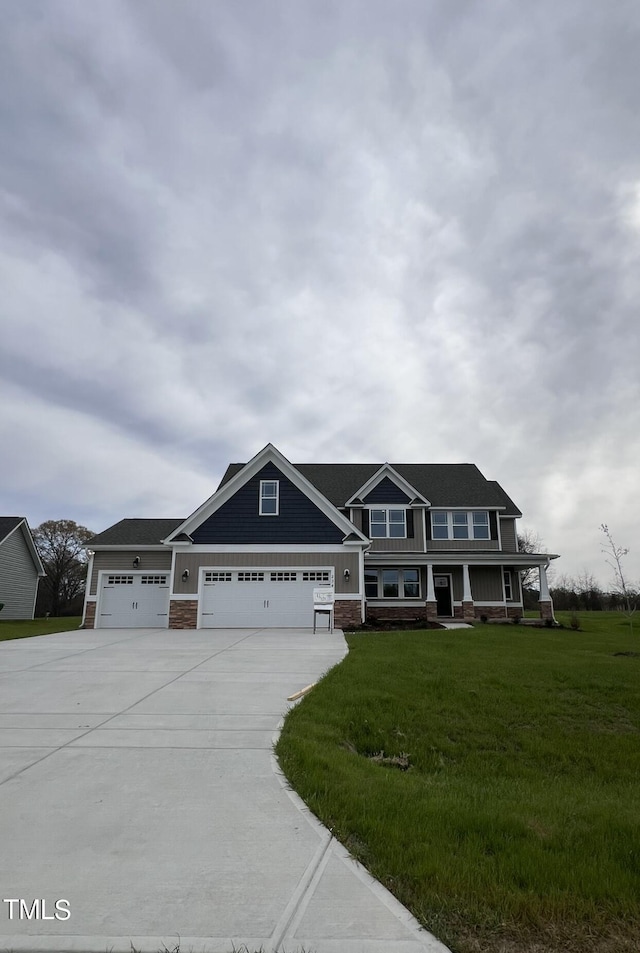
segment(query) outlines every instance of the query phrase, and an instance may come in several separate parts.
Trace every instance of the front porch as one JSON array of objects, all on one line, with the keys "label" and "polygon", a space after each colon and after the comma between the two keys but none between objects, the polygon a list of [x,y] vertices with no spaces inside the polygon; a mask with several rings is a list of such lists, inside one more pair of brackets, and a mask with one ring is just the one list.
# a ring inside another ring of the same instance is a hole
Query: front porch
[{"label": "front porch", "polygon": [[[540,595],[538,602],[540,620],[554,620],[553,607],[549,592],[546,571],[549,558],[545,555],[503,554],[509,558],[498,562],[495,555],[474,555],[473,561],[460,555],[440,557],[437,563],[426,554],[417,558],[398,553],[377,554],[367,561],[371,569],[365,570],[366,612],[367,621],[380,622],[421,620],[433,622],[476,620],[496,621],[520,619],[524,616],[520,571],[533,566],[538,570]],[[419,590],[416,581],[418,570],[420,577]],[[411,585],[405,583],[411,577]]]}]

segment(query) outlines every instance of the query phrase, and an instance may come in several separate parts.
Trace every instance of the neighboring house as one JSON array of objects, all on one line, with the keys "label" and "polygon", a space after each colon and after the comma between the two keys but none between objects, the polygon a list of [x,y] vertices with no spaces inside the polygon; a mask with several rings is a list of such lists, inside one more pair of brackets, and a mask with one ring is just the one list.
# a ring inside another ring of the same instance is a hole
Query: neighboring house
[{"label": "neighboring house", "polygon": [[33,619],[39,578],[46,574],[25,517],[0,517],[0,601],[4,606],[0,613],[0,619]]},{"label": "neighboring house", "polygon": [[328,585],[335,587],[335,625],[343,627],[370,619],[503,618],[523,615],[520,570],[535,567],[539,570],[541,617],[554,618],[546,577],[549,554],[518,554],[515,520],[522,514],[496,481],[487,481],[474,464],[292,464],[270,443],[247,464],[230,464],[216,492],[187,519],[124,519],[88,542],[90,556],[84,618],[87,627],[311,627],[314,587]]}]

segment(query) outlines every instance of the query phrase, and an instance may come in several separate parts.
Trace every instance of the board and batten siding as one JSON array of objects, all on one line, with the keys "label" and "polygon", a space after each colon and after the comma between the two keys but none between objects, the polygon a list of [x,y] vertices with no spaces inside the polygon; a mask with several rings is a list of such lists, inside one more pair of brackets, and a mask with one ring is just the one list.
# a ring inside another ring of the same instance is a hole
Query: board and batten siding
[{"label": "board and batten siding", "polygon": [[99,570],[111,570],[125,573],[134,569],[133,561],[136,556],[140,556],[140,563],[137,569],[144,571],[170,571],[172,554],[170,550],[162,551],[146,551],[142,548],[135,551],[131,550],[94,552],[93,569],[89,590],[89,595],[95,595],[97,591],[98,574]]},{"label": "board and batten siding", "polygon": [[[197,594],[200,567],[214,568],[219,567],[231,568],[258,567],[311,567],[316,568],[335,567],[335,593],[355,593],[359,592],[358,552],[267,553],[251,552],[239,553],[219,552],[177,553],[174,580],[174,593],[178,595]],[[189,577],[185,582],[182,577],[185,570],[189,570]],[[344,576],[344,569],[349,569],[350,575],[348,581]]]},{"label": "board and batten siding", "polygon": [[490,602],[498,602],[503,600],[502,571],[502,567],[478,567],[470,566],[469,572],[472,596],[475,603]]},{"label": "board and batten siding", "polygon": [[518,552],[515,518],[502,518],[500,522],[500,526],[502,546],[502,550],[506,552]]},{"label": "board and batten siding", "polygon": [[0,619],[33,619],[36,592],[38,581],[38,574],[20,524],[4,541],[0,547],[0,603],[5,603],[0,615]]}]

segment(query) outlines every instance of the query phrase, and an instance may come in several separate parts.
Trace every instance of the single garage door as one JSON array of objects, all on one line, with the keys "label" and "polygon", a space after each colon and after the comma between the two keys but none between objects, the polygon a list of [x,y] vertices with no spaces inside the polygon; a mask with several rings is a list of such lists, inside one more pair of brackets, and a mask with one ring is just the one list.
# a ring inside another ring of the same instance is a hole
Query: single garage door
[{"label": "single garage door", "polygon": [[99,627],[135,628],[142,627],[166,627],[168,622],[169,590],[169,574],[134,573],[122,573],[104,574],[102,578],[99,618]]},{"label": "single garage door", "polygon": [[230,628],[258,628],[313,627],[313,591],[315,587],[331,584],[332,570],[278,569],[253,569],[249,570],[204,571],[201,598],[201,627]]}]

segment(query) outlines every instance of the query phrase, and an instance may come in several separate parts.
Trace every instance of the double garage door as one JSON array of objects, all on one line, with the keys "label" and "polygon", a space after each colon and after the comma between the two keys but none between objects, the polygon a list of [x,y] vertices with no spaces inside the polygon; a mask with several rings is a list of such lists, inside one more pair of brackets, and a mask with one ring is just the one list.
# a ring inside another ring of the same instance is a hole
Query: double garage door
[{"label": "double garage door", "polygon": [[329,570],[277,569],[253,569],[249,570],[204,571],[201,595],[201,627],[229,628],[234,627],[250,628],[311,627],[313,623],[313,591],[316,587],[330,584],[332,575]]}]

